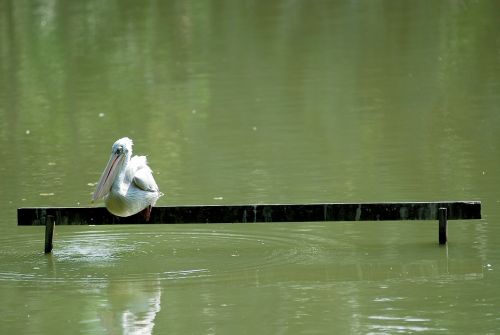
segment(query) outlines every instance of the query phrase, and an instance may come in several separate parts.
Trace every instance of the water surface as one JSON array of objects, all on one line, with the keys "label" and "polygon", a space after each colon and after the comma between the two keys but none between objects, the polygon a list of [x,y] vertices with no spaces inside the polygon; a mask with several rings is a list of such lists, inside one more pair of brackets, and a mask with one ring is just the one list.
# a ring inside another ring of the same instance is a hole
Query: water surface
[{"label": "water surface", "polygon": [[[1,333],[45,334],[164,334],[277,334],[496,333],[500,327],[499,279],[500,199],[497,191],[500,135],[500,28],[497,17],[500,7],[496,1],[402,2],[394,1],[355,2],[301,1],[247,2],[132,1],[36,2],[0,0],[0,151],[2,155],[0,190],[0,299]],[[166,194],[157,205],[393,201],[482,200],[483,220],[450,222],[448,246],[438,247],[436,222],[290,223],[271,224],[57,227],[53,255],[43,255],[43,228],[16,227],[16,208],[24,206],[89,206],[91,193],[108,157],[112,142],[125,135],[134,139],[137,154],[147,154],[161,190]]]}]

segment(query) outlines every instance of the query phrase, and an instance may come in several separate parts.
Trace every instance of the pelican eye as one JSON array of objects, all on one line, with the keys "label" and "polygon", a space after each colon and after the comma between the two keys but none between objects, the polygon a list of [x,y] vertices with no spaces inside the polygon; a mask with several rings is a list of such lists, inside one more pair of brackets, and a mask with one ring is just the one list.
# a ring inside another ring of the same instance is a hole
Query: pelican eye
[{"label": "pelican eye", "polygon": [[123,151],[123,146],[122,148],[121,146],[116,149],[116,154],[121,154]]}]

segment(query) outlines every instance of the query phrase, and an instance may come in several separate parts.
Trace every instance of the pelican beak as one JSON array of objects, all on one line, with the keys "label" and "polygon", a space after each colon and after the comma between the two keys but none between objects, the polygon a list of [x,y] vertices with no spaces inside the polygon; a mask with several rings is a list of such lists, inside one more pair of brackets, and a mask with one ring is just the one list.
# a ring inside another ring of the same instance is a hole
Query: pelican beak
[{"label": "pelican beak", "polygon": [[124,154],[111,153],[112,154],[100,178],[95,191],[92,197],[92,202],[93,202],[106,196],[110,191],[112,185],[120,169],[119,168],[125,156]]}]

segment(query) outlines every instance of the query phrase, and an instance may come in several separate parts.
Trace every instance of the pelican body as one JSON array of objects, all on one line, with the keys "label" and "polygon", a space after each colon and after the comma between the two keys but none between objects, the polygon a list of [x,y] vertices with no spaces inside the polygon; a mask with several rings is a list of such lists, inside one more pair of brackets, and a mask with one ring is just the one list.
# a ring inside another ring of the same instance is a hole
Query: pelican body
[{"label": "pelican body", "polygon": [[104,197],[106,207],[109,212],[117,216],[124,217],[130,216],[143,211],[147,222],[150,216],[151,210],[159,197],[163,195],[159,190],[145,156],[132,156],[132,150],[133,142],[127,136],[116,141],[113,145],[110,159],[100,178],[92,198],[93,202]]}]

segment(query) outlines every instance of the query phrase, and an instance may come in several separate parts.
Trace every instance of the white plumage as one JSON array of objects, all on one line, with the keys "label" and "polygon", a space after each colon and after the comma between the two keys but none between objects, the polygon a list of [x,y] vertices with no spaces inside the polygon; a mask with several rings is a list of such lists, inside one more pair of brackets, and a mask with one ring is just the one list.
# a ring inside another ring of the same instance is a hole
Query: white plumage
[{"label": "white plumage", "polygon": [[130,216],[145,210],[145,214],[146,220],[149,220],[151,209],[155,204],[158,198],[163,195],[159,190],[158,186],[155,181],[151,170],[147,164],[147,160],[145,156],[135,156],[131,158],[133,141],[126,137],[116,141],[113,145],[111,156],[106,167],[101,176],[93,196],[93,201],[104,198],[106,207],[112,214],[123,217]]}]

